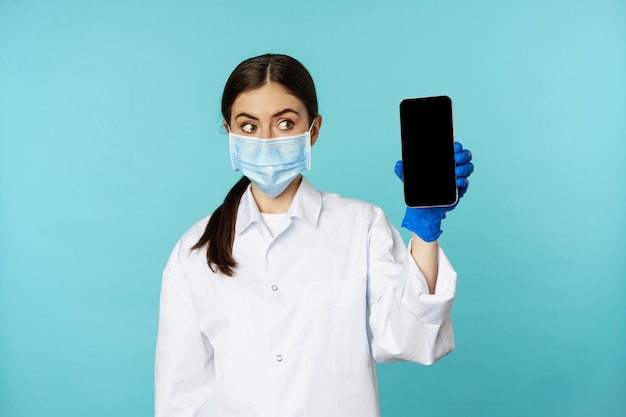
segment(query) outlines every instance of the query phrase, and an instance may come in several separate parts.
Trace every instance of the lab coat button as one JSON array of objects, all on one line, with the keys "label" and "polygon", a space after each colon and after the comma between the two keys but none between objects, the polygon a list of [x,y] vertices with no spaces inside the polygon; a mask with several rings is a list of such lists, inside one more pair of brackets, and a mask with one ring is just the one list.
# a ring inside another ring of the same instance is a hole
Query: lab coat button
[{"label": "lab coat button", "polygon": [[278,362],[282,362],[283,358],[283,356],[281,355],[277,355],[276,359]]},{"label": "lab coat button", "polygon": [[278,286],[276,285],[272,285],[271,288],[273,291],[277,291],[278,290]]}]

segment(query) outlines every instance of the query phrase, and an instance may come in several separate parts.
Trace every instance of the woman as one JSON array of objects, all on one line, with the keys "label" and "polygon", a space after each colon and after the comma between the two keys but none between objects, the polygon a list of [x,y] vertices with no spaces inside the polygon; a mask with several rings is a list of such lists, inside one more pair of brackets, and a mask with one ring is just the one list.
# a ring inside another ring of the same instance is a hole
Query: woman
[{"label": "woman", "polygon": [[[228,130],[233,167],[244,174],[217,210],[187,231],[174,248],[163,273],[156,361],[155,407],[157,416],[321,416],[379,416],[374,360],[381,362],[406,360],[429,365],[454,349],[454,342],[450,314],[455,292],[456,274],[436,241],[446,209],[407,209],[403,225],[414,232],[408,248],[380,209],[367,203],[316,190],[301,174],[310,164],[310,147],[316,142],[322,125],[313,82],[307,70],[293,58],[282,55],[264,55],[243,61],[228,78],[222,98],[223,125]],[[472,172],[471,154],[456,144],[460,195],[467,189],[467,176]],[[397,165],[396,172],[401,177],[402,167]]]}]

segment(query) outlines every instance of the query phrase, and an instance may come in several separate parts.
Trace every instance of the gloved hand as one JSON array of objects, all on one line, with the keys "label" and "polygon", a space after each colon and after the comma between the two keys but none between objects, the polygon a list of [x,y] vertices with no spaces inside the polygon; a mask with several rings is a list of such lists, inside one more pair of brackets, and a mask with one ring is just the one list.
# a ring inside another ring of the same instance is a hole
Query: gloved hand
[{"label": "gloved hand", "polygon": [[[455,173],[457,177],[458,199],[454,205],[449,207],[425,208],[417,208],[407,207],[401,226],[415,233],[424,241],[429,242],[436,240],[442,234],[441,225],[441,221],[445,218],[446,212],[453,210],[458,204],[459,200],[466,193],[469,183],[468,178],[474,170],[473,164],[471,163],[472,155],[470,151],[463,148],[459,142],[454,143],[456,169],[455,167]],[[403,182],[403,166],[402,161],[398,161],[395,166],[395,173]]]}]

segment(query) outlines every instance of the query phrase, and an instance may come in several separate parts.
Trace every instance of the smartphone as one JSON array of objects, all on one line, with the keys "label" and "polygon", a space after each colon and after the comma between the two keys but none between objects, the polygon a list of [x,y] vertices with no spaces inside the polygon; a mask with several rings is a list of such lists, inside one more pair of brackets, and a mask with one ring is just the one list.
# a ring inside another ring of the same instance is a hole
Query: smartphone
[{"label": "smartphone", "polygon": [[454,139],[452,113],[452,100],[446,96],[414,98],[404,99],[400,104],[401,136],[405,201],[408,207],[444,207],[454,205],[457,201],[458,196],[456,184],[454,152]]}]

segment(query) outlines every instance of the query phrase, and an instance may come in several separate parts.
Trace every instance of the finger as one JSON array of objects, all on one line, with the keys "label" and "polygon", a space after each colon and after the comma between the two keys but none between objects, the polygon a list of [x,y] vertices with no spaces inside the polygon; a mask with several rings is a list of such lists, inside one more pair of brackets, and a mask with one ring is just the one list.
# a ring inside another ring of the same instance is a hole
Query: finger
[{"label": "finger", "polygon": [[455,153],[460,152],[463,150],[463,147],[461,143],[459,142],[454,142],[454,151]]},{"label": "finger", "polygon": [[455,173],[457,177],[461,177],[464,178],[469,176],[474,170],[474,165],[470,162],[462,165],[458,165],[455,169]]},{"label": "finger", "polygon": [[457,178],[457,182],[456,182],[458,190],[458,195],[460,199],[465,193],[466,192],[469,185],[469,181],[465,178]]},{"label": "finger", "polygon": [[403,181],[403,162],[401,161],[397,161],[394,168],[394,172],[401,181]]},{"label": "finger", "polygon": [[465,164],[471,161],[472,159],[472,152],[466,149],[459,152],[455,152],[454,156],[456,165],[460,165]]}]

